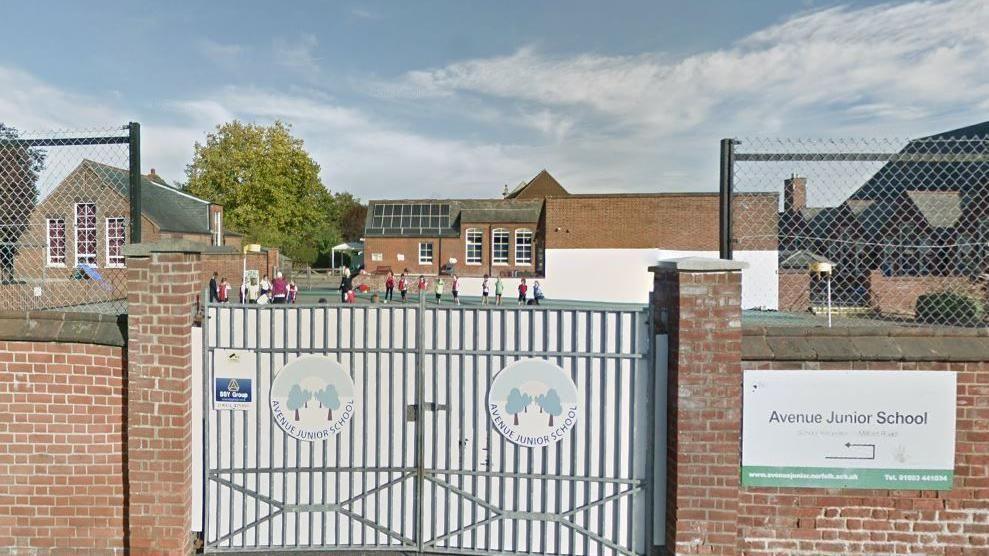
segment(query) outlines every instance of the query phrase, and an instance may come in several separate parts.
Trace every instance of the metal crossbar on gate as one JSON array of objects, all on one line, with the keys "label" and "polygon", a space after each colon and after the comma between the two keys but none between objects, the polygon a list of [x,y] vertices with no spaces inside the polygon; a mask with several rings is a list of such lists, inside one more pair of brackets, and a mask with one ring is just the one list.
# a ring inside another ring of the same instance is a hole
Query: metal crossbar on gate
[{"label": "metal crossbar on gate", "polygon": [[[351,550],[433,553],[644,554],[652,544],[652,456],[654,383],[649,312],[641,307],[619,306],[523,308],[426,305],[422,300],[412,304],[282,306],[208,305],[203,329],[204,391],[211,392],[217,356],[235,351],[252,354],[256,405],[249,411],[214,410],[208,398],[204,400],[204,534],[206,551]],[[576,424],[560,442],[539,448],[520,447],[506,440],[490,423],[486,398],[493,379],[506,365],[527,358],[545,359],[561,367],[578,388],[582,410]],[[339,434],[311,443],[292,438],[273,422],[269,402],[272,383],[285,364],[312,353],[337,359],[355,383],[355,416]]]}]

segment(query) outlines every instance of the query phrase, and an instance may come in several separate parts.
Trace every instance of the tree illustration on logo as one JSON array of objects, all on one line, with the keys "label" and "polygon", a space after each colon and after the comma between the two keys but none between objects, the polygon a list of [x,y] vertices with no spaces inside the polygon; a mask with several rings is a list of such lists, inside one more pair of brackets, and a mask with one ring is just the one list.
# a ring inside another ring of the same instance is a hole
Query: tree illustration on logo
[{"label": "tree illustration on logo", "polygon": [[525,413],[527,413],[529,407],[532,403],[533,399],[531,395],[527,393],[522,394],[522,405]]},{"label": "tree illustration on logo", "polygon": [[308,402],[312,400],[313,398],[313,392],[307,389],[303,390],[304,408],[308,408]]},{"label": "tree illustration on logo", "polygon": [[505,410],[507,413],[514,416],[514,425],[519,425],[518,413],[522,411],[524,406],[523,397],[518,388],[513,388],[510,392],[506,403]]},{"label": "tree illustration on logo", "polygon": [[548,426],[553,427],[553,417],[558,416],[562,414],[562,407],[560,398],[555,389],[550,389],[542,398],[541,407],[549,416]]},{"label": "tree illustration on logo", "polygon": [[540,410],[540,414],[544,413],[543,412],[543,406],[545,398],[545,394],[541,394],[537,396],[535,400]]},{"label": "tree illustration on logo", "polygon": [[294,421],[300,421],[299,409],[303,407],[306,401],[304,392],[298,384],[294,384],[290,389],[286,403],[287,409],[294,411]]},{"label": "tree illustration on logo", "polygon": [[330,384],[323,389],[316,392],[316,398],[322,405],[328,408],[327,421],[333,421],[332,413],[334,409],[338,409],[341,404],[337,390],[335,386]]}]

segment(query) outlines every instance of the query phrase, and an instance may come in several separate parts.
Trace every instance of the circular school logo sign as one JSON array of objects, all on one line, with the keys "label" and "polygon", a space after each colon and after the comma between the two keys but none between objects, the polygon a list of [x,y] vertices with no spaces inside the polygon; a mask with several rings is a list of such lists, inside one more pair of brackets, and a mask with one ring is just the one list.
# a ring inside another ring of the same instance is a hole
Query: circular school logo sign
[{"label": "circular school logo sign", "polygon": [[290,436],[305,441],[323,440],[342,431],[355,414],[355,386],[350,376],[336,360],[320,355],[307,355],[294,360],[280,370],[274,378],[271,388],[270,405],[273,419]]},{"label": "circular school logo sign", "polygon": [[507,366],[495,376],[488,394],[488,407],[491,420],[496,429],[508,440],[516,445],[528,447],[540,447],[553,444],[563,439],[575,426],[580,410],[576,385],[562,368],[545,360],[537,359],[524,359]]}]

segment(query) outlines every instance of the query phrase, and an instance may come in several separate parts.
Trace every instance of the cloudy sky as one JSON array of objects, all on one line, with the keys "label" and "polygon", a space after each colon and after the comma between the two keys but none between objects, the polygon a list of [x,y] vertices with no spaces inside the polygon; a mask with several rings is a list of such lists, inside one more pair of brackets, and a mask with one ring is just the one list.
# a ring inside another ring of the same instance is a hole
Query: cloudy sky
[{"label": "cloudy sky", "polygon": [[90,128],[140,121],[143,126],[144,166],[181,181],[195,142],[218,123],[230,120],[289,122],[321,166],[329,189],[349,191],[362,198],[450,196],[489,197],[546,167],[575,192],[716,190],[718,138],[733,136],[920,136],[989,119],[989,3],[984,0],[921,1],[894,3],[780,0],[595,2],[408,2],[338,1],[261,2],[25,1],[4,2],[4,27],[0,57],[0,122],[26,130]]}]

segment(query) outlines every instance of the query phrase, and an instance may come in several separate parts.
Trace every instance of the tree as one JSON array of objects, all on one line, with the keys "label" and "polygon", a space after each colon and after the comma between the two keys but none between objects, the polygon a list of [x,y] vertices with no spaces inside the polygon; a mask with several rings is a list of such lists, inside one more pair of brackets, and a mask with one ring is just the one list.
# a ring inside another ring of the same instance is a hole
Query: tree
[{"label": "tree", "polygon": [[300,421],[299,409],[302,408],[306,400],[304,392],[298,384],[296,384],[291,387],[286,404],[289,410],[294,411],[294,421]]},{"label": "tree", "polygon": [[540,410],[540,414],[544,413],[543,412],[543,406],[545,398],[545,394],[541,394],[536,397],[536,403]]},{"label": "tree", "polygon": [[27,226],[38,199],[37,181],[44,166],[45,155],[43,151],[16,143],[19,136],[17,129],[0,124],[0,197],[2,197],[3,209],[0,213],[0,282],[12,281],[13,277],[13,265],[18,243]]},{"label": "tree", "polygon": [[320,390],[315,394],[320,403],[328,408],[327,420],[332,422],[332,413],[334,409],[339,409],[341,404],[338,393],[334,385],[328,384],[324,389]]},{"label": "tree", "polygon": [[304,407],[308,409],[308,402],[312,400],[313,398],[313,392],[307,389],[303,391],[304,403]]},{"label": "tree", "polygon": [[348,193],[339,193],[335,195],[335,199],[339,212],[339,228],[344,241],[355,241],[363,237],[366,217],[368,209],[366,205],[361,204],[359,200]]},{"label": "tree", "polygon": [[514,416],[514,425],[519,425],[518,413],[523,410],[523,399],[521,393],[517,388],[513,388],[510,392],[506,403],[505,412]]},{"label": "tree", "polygon": [[301,139],[292,136],[290,126],[279,121],[269,126],[234,121],[217,127],[214,132],[208,134],[205,144],[195,143],[193,161],[188,165],[186,191],[224,206],[224,222],[227,228],[243,233],[248,241],[278,247],[287,256],[300,263],[310,263],[341,240],[338,200],[324,186],[319,177],[320,167],[305,150]]},{"label": "tree", "polygon": [[522,394],[522,404],[525,412],[527,413],[528,409],[531,404],[533,400],[532,396],[528,393]]},{"label": "tree", "polygon": [[550,389],[543,398],[541,406],[549,416],[548,426],[552,427],[554,423],[553,418],[562,414],[562,406],[560,398],[555,389]]}]

